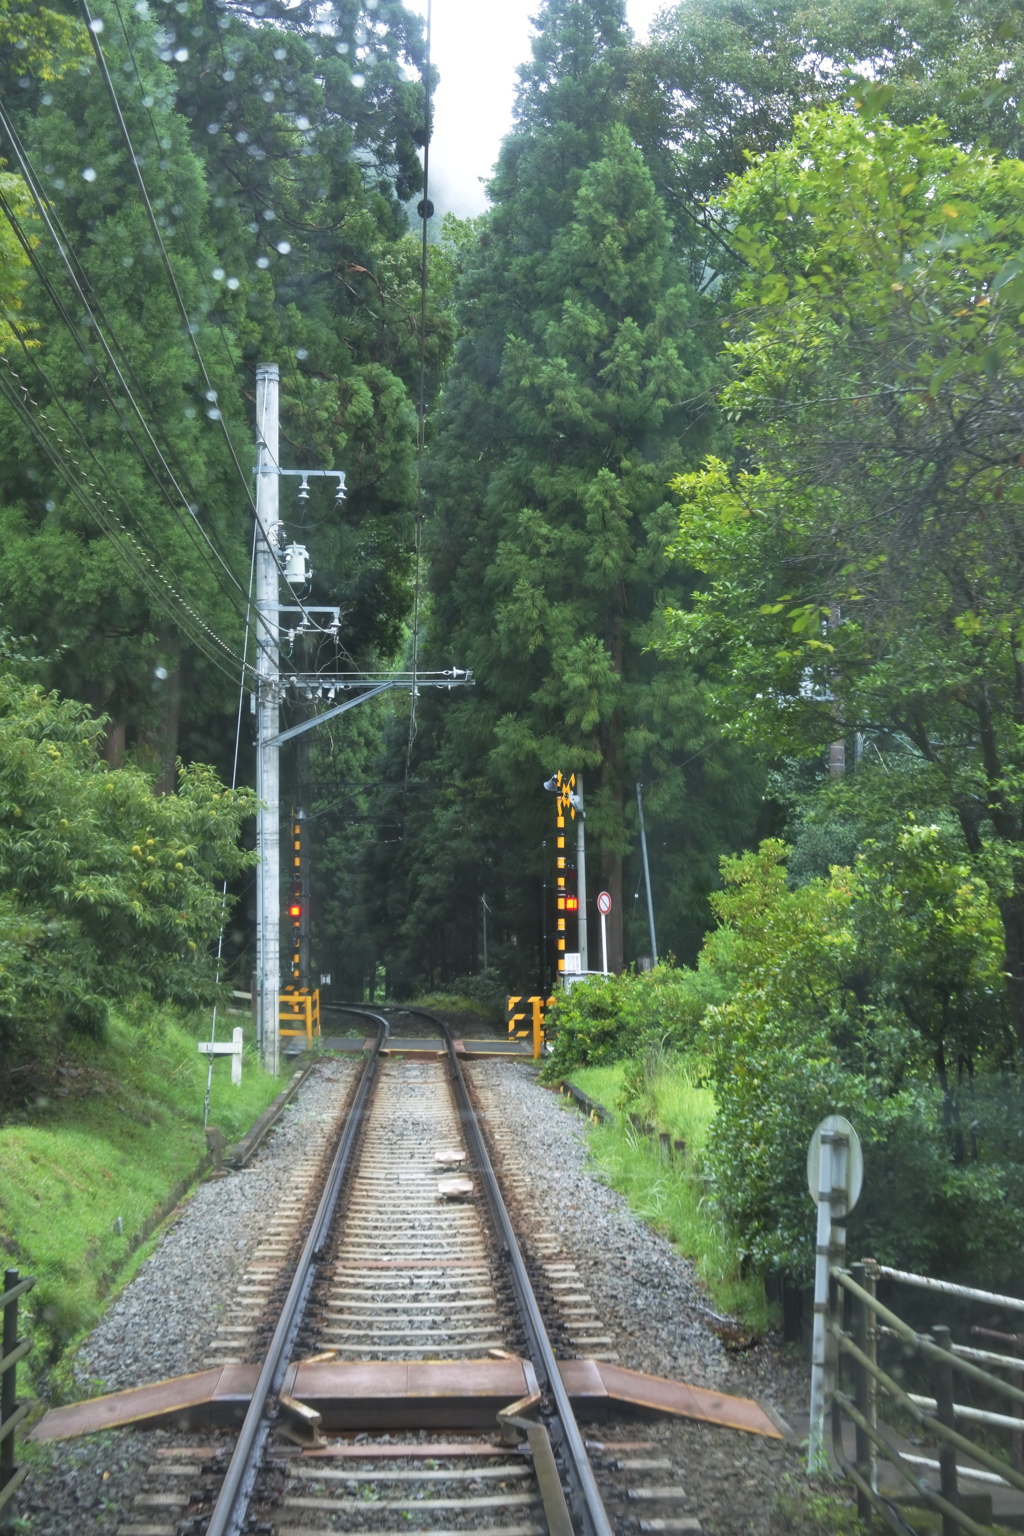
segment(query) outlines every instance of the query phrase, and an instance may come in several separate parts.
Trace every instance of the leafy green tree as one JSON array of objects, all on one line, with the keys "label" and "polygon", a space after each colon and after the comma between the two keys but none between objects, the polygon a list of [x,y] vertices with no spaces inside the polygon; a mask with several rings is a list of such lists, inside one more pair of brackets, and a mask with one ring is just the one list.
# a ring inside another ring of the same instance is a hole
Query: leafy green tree
[{"label": "leafy green tree", "polygon": [[224,919],[221,883],[250,867],[254,857],[239,848],[240,826],[256,807],[250,791],[228,792],[210,769],[198,764],[180,771],[176,794],[155,795],[152,779],[135,768],[108,769],[101,756],[105,724],[82,705],[18,680],[7,659],[0,673],[0,1037],[6,1058],[54,1038],[64,1026],[93,1032],[103,1027],[108,1002],[142,993],[191,1006],[212,996],[213,970],[208,947]]},{"label": "leafy green tree", "polygon": [[941,124],[906,129],[833,111],[801,119],[792,144],[760,161],[721,200],[751,267],[737,297],[742,309],[730,347],[737,372],[722,398],[758,471],[732,471],[719,461],[677,484],[685,502],[678,551],[707,581],[692,610],[670,620],[678,647],[709,658],[720,707],[737,733],[795,753],[819,751],[837,736],[886,731],[914,755],[931,803],[954,815],[978,872],[999,892],[1007,992],[1017,1040],[1024,1046],[1024,799],[1018,723],[1024,706],[1020,643],[1024,589],[1018,552],[1024,491],[1017,438],[1024,359],[1019,348],[1021,163],[948,146]]}]

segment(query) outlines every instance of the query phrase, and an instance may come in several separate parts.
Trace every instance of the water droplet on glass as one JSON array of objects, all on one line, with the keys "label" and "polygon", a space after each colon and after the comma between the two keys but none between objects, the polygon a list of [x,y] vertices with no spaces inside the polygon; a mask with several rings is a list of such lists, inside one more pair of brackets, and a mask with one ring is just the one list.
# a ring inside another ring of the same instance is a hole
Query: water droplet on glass
[{"label": "water droplet on glass", "polygon": [[227,288],[233,291],[237,290],[240,285],[240,280],[236,277],[229,277],[226,283]]},{"label": "water droplet on glass", "polygon": [[290,241],[282,240],[276,244],[276,250],[282,255],[286,255],[290,253],[291,249]]},{"label": "water droplet on glass", "polygon": [[261,256],[256,259],[256,266],[259,268],[264,269],[268,268],[270,264],[269,259],[265,256]]},{"label": "water droplet on glass", "polygon": [[162,666],[157,666],[154,670],[154,675],[158,680],[162,681],[166,680],[168,676],[168,672],[166,668]]},{"label": "water droplet on glass", "polygon": [[235,135],[236,142],[243,144],[248,142],[249,134],[244,130],[239,130]]},{"label": "water droplet on glass", "polygon": [[155,98],[151,95],[148,94],[143,96],[142,101],[142,106],[148,110],[152,108],[155,103]]},{"label": "water droplet on glass", "polygon": [[212,270],[212,276],[215,281],[219,282],[223,280],[225,275],[225,269],[218,267]]},{"label": "water droplet on glass", "polygon": [[235,71],[232,69],[223,70],[222,79],[226,82],[231,82],[235,77]]},{"label": "water droplet on glass", "polygon": [[296,126],[301,131],[307,131],[310,127],[310,121],[306,116],[301,115],[296,118]]},{"label": "water droplet on glass", "polygon": [[341,55],[346,55],[349,51],[349,44],[346,42],[337,42],[335,46],[337,53]]},{"label": "water droplet on glass", "polygon": [[276,217],[274,211],[268,208],[263,210],[262,216],[265,221],[273,221]]},{"label": "water droplet on glass", "polygon": [[273,51],[273,59],[280,61],[286,59],[286,50],[283,48],[278,48]]},{"label": "water droplet on glass", "polygon": [[308,350],[305,348],[298,348],[295,353],[296,358],[301,361],[307,359],[308,355]]},{"label": "water droplet on glass", "polygon": [[130,268],[133,264],[134,258],[130,255],[126,255],[122,257],[122,265],[126,268]]},{"label": "water droplet on glass", "polygon": [[215,407],[211,407],[206,413],[208,418],[215,421],[221,419],[221,412]]},{"label": "water droplet on glass", "polygon": [[45,93],[40,99],[42,105],[50,105],[53,101],[53,96],[49,93]]},{"label": "water droplet on glass", "polygon": [[104,29],[104,21],[100,18],[95,18],[89,22],[89,29],[96,35],[100,34]]},{"label": "water droplet on glass", "polygon": [[361,88],[365,83],[365,76],[359,72],[351,76],[351,82],[354,87]]},{"label": "water droplet on glass", "polygon": [[182,63],[188,60],[189,56],[189,50],[185,47],[177,49],[174,53],[174,60],[177,62]]},{"label": "water droplet on glass", "polygon": [[261,93],[263,100],[268,103],[273,102],[275,98],[275,94],[273,90],[267,89]]},{"label": "water droplet on glass", "polygon": [[53,512],[56,508],[56,503],[51,499],[49,499],[44,503],[46,512]]},{"label": "water droplet on glass", "polygon": [[63,178],[58,177],[54,179],[53,184],[54,188],[58,190],[64,190],[66,183]]},{"label": "water droplet on glass", "polygon": [[91,183],[97,179],[97,173],[94,168],[88,167],[81,173],[83,179]]},{"label": "water droplet on glass", "polygon": [[187,419],[193,419],[196,414],[195,408],[191,406],[185,406],[183,413]]},{"label": "water droplet on glass", "polygon": [[212,122],[207,125],[207,133],[212,135],[218,133],[220,129],[220,124],[216,122]]},{"label": "water droplet on glass", "polygon": [[214,402],[217,400],[218,396],[216,391],[211,389],[205,392],[204,398],[210,402]]}]

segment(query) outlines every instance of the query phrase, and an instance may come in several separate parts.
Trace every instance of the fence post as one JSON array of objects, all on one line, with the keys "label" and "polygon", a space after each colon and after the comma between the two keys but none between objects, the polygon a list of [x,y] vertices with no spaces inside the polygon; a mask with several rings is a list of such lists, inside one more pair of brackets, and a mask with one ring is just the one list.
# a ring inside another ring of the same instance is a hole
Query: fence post
[{"label": "fence post", "polygon": [[[6,1423],[14,1414],[17,1408],[16,1391],[16,1378],[17,1368],[16,1363],[6,1370],[0,1380],[0,1425]],[[18,1300],[16,1298],[3,1308],[2,1356],[7,1357],[16,1349],[18,1341]],[[14,1433],[9,1433],[0,1444],[0,1488],[4,1487],[15,1474],[14,1456]],[[18,1284],[19,1275],[17,1269],[7,1269],[5,1273],[4,1290],[9,1291]]]},{"label": "fence post", "polygon": [[[874,1317],[865,1301],[854,1295],[851,1299],[853,1341],[859,1349],[873,1361],[875,1337]],[[859,1413],[874,1427],[873,1418],[874,1402],[873,1379],[868,1371],[859,1360],[853,1360],[854,1400]],[[877,1483],[877,1454],[869,1435],[857,1425],[855,1460],[856,1470],[873,1490]],[[873,1278],[869,1273],[868,1266],[862,1262],[851,1265],[851,1276],[855,1283],[865,1289],[873,1289]],[[873,1513],[872,1502],[864,1491],[857,1487],[857,1509],[859,1518],[870,1523]]]},{"label": "fence post", "polygon": [[[955,1427],[952,1363],[937,1360],[934,1365],[934,1383],[937,1407],[936,1414],[938,1421],[950,1429]],[[954,1505],[958,1505],[958,1482],[956,1448],[943,1439],[939,1441],[940,1489],[943,1498]],[[946,1325],[937,1325],[931,1330],[935,1343],[952,1358],[950,1331]],[[960,1526],[953,1516],[942,1513],[942,1536],[959,1536]]]}]

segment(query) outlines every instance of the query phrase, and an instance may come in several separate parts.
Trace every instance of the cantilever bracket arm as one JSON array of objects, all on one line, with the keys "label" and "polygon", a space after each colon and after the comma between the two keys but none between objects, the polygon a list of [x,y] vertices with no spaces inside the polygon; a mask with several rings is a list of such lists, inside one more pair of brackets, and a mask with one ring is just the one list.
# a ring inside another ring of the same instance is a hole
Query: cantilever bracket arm
[{"label": "cantilever bracket arm", "polygon": [[263,745],[269,747],[279,747],[287,741],[387,690],[398,687],[428,686],[447,687],[473,685],[472,677],[446,679],[441,681],[421,677],[417,679],[415,685],[410,678],[389,679],[379,683],[366,691],[336,706],[294,726],[265,741]]}]

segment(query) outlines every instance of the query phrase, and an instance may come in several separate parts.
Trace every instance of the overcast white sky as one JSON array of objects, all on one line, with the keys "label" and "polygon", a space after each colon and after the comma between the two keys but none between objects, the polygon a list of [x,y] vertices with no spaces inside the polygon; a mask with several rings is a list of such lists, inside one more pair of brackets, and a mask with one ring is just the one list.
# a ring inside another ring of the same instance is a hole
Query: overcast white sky
[{"label": "overcast white sky", "polygon": [[[432,60],[441,74],[435,104],[435,128],[430,155],[431,198],[439,215],[448,210],[463,216],[478,214],[487,206],[480,178],[488,179],[502,139],[510,127],[517,66],[530,56],[531,27],[528,18],[539,10],[540,0],[432,0]],[[653,16],[665,7],[666,0],[627,0],[628,21],[638,39],[645,37]],[[426,15],[426,0],[406,0],[410,8]]]}]

